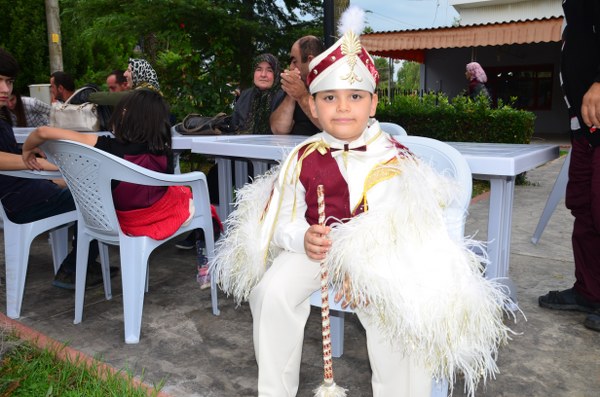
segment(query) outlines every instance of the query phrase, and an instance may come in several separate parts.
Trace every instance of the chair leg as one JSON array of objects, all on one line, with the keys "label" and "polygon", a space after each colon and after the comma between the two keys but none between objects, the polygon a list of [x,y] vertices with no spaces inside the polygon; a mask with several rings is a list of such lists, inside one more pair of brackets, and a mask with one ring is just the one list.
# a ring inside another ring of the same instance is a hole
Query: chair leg
[{"label": "chair leg", "polygon": [[49,241],[52,249],[52,253],[54,268],[54,274],[57,273],[63,261],[66,257],[68,253],[68,226],[66,226],[49,232]]},{"label": "chair leg", "polygon": [[338,358],[343,355],[344,341],[344,330],[345,312],[335,310],[330,312],[330,327],[331,337],[332,357]]},{"label": "chair leg", "polygon": [[108,245],[98,241],[99,253],[103,278],[105,297],[108,301],[112,299],[112,290],[110,274],[110,266],[108,249]]},{"label": "chair leg", "polygon": [[[211,292],[211,299],[212,313],[216,316],[220,315],[220,311],[218,307],[218,289],[216,279],[212,273],[210,274]],[[206,244],[206,253],[208,257],[209,263],[211,262],[214,257],[214,240],[211,238],[205,238]],[[208,232],[210,235],[211,237],[213,232],[212,228],[208,230],[203,227],[204,236],[209,236]]]},{"label": "chair leg", "polygon": [[81,228],[79,228],[77,238],[76,272],[75,299],[75,313],[74,324],[78,324],[82,321],[82,317],[86,286],[87,266],[89,254],[89,247],[91,239],[89,236],[81,232]]},{"label": "chair leg", "polygon": [[19,318],[21,309],[27,272],[30,247],[33,239],[31,235],[33,228],[29,225],[21,225],[17,228],[11,228],[5,224],[4,234],[5,244],[6,297],[7,313],[8,317],[14,319]]},{"label": "chair leg", "polygon": [[121,241],[120,251],[121,261],[121,269],[123,300],[125,343],[129,344],[134,344],[139,342],[141,327],[145,286],[145,281],[147,276],[149,252],[141,248],[142,242],[138,244],[130,242],[130,244],[125,244]]}]

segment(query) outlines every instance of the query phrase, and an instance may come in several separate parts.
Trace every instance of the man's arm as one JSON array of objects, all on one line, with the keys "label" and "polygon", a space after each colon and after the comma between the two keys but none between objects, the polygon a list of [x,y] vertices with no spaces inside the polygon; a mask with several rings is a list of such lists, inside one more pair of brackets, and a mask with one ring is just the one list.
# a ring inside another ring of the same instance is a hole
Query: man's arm
[{"label": "man's arm", "polygon": [[300,73],[297,69],[295,70],[285,70],[281,75],[281,85],[282,89],[287,95],[279,106],[272,114],[270,120],[272,130],[274,134],[289,134],[294,124],[293,116],[295,105],[297,102],[302,110],[312,122],[321,130],[321,127],[318,119],[314,118],[310,112],[309,101],[310,94],[305,83],[301,78]]},{"label": "man's arm", "polygon": [[290,133],[294,123],[293,116],[296,101],[290,96],[286,95],[280,105],[273,112],[270,117],[270,124],[273,134],[288,134]]}]

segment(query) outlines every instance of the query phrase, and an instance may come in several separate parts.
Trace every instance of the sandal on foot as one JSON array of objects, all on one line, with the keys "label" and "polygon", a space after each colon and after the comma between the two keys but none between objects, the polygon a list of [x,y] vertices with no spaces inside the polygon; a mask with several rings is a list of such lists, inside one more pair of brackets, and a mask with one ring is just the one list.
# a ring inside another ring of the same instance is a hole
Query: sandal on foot
[{"label": "sandal on foot", "polygon": [[575,292],[576,291],[572,288],[561,291],[551,291],[547,294],[539,297],[538,302],[540,307],[556,310],[570,310],[590,313],[594,311],[595,309],[600,308],[600,304],[594,304],[589,302],[584,298]]}]

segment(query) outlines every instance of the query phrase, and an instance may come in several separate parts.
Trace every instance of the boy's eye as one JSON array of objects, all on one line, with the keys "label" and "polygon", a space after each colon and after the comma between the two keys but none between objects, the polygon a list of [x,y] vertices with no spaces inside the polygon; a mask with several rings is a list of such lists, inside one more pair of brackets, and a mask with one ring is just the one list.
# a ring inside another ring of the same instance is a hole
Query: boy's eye
[{"label": "boy's eye", "polygon": [[353,94],[352,93],[351,97],[353,100],[357,100],[362,98],[362,95],[357,93]]},{"label": "boy's eye", "polygon": [[327,95],[322,98],[326,101],[330,101],[334,100],[334,96],[332,95]]}]

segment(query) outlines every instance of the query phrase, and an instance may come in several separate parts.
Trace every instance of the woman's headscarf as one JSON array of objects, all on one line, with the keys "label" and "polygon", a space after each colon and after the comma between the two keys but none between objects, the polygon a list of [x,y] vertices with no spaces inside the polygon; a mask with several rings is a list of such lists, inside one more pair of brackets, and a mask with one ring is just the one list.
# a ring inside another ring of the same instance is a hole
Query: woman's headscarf
[{"label": "woman's headscarf", "polygon": [[129,58],[129,64],[131,67],[131,74],[133,86],[132,89],[141,88],[149,88],[154,90],[160,93],[160,86],[158,80],[157,74],[154,69],[145,59],[139,59]]},{"label": "woman's headscarf", "polygon": [[267,62],[273,70],[274,76],[274,81],[271,88],[264,90],[260,90],[254,86],[254,93],[247,120],[247,125],[245,129],[248,133],[257,134],[265,134],[271,132],[270,121],[269,121],[272,109],[272,102],[276,93],[280,88],[280,68],[279,63],[276,57],[269,53],[264,53],[256,57],[253,62],[253,72],[261,62]]},{"label": "woman's headscarf", "polygon": [[470,73],[472,81],[474,79],[481,83],[485,83],[487,82],[487,78],[486,74],[480,64],[476,62],[471,62],[466,65],[466,71]]}]

